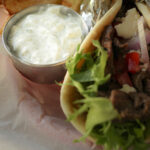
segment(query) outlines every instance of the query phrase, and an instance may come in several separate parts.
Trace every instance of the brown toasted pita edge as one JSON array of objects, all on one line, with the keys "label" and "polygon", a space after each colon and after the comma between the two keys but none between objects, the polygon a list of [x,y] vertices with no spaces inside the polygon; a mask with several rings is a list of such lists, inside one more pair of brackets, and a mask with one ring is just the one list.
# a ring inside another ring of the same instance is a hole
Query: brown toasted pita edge
[{"label": "brown toasted pita edge", "polygon": [[0,4],[0,35],[1,35],[5,26],[5,25],[9,19],[10,18],[10,14],[9,13],[2,4],[1,6]]},{"label": "brown toasted pita edge", "polygon": [[8,11],[11,13],[9,14],[13,14],[18,12],[24,9],[24,8],[28,8],[27,7],[39,4],[50,4],[48,3],[57,4],[61,4],[61,0],[3,0],[3,3]]},{"label": "brown toasted pita edge", "polygon": [[[120,9],[122,4],[122,0],[115,0],[113,1],[112,2],[112,6],[104,16],[96,23],[94,27],[89,33],[83,42],[80,47],[80,51],[82,50],[83,53],[89,52],[94,50],[93,48],[92,41],[94,40],[98,40],[100,37],[105,27],[109,25],[114,19]],[[74,106],[73,102],[81,98],[75,87],[74,87],[68,84],[72,81],[70,81],[69,73],[67,72],[66,76],[65,77],[64,82],[61,89],[60,102],[61,100],[61,106],[67,118],[72,114],[74,113]],[[71,121],[71,122],[75,128],[83,134],[85,133],[85,124],[86,116],[85,114],[79,116],[75,119]],[[90,140],[95,141],[93,138],[89,137]],[[82,66],[82,61],[81,64]]]},{"label": "brown toasted pita edge", "polygon": [[149,6],[142,2],[136,2],[136,5],[138,9],[142,14],[143,15],[148,26],[150,29],[150,6]]}]

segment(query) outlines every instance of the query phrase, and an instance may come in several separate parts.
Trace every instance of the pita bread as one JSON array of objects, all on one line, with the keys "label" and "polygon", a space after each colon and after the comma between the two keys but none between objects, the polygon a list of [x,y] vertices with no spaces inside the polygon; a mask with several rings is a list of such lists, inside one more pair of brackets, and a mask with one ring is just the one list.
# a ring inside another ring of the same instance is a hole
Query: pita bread
[{"label": "pita bread", "polygon": [[147,22],[148,27],[150,28],[150,7],[147,5],[141,2],[137,2],[136,5],[137,7],[144,17],[146,22]]},{"label": "pita bread", "polygon": [[[94,27],[91,31],[87,36],[81,45],[80,50],[80,51],[83,50],[82,52],[84,53],[89,52],[94,50],[93,48],[92,41],[94,40],[98,40],[100,37],[105,27],[109,25],[114,19],[120,9],[122,4],[122,0],[115,0],[113,1],[112,2],[112,6],[104,16],[96,23]],[[61,94],[60,98],[61,102],[61,106],[66,116],[67,117],[74,113],[74,109],[75,107],[73,103],[73,101],[74,101],[81,98],[75,87],[69,85],[70,81],[69,73],[67,73],[65,77],[63,85],[61,89]],[[82,134],[85,133],[85,125],[86,115],[81,115],[71,122],[77,130],[81,132]],[[93,141],[95,140],[90,137],[89,138]]]},{"label": "pita bread", "polygon": [[7,9],[10,13],[11,14],[17,13],[18,12],[25,8],[27,8],[27,7],[39,4],[46,4],[50,3],[57,4],[61,4],[61,0],[3,0],[3,3]]},{"label": "pita bread", "polygon": [[0,26],[0,33],[1,35],[5,25],[6,24],[10,17],[9,13],[8,12],[3,5],[0,5],[0,19],[1,17]]}]

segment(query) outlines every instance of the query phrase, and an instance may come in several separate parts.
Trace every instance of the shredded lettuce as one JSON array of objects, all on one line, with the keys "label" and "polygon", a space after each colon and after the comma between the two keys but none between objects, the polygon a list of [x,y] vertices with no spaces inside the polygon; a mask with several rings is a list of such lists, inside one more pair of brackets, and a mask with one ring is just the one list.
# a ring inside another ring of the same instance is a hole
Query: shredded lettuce
[{"label": "shredded lettuce", "polygon": [[87,130],[91,130],[97,125],[114,119],[118,116],[118,113],[114,108],[110,100],[106,98],[100,97],[96,98],[90,98],[91,100],[89,104],[89,109],[86,122],[86,130],[89,131]]},{"label": "shredded lettuce", "polygon": [[95,83],[97,87],[100,85],[104,84],[105,83],[109,80],[110,76],[110,74],[107,74],[105,77],[105,69],[107,64],[107,60],[108,56],[107,51],[104,50],[100,45],[98,41],[94,41],[93,43],[96,48],[97,46],[98,52],[98,56],[97,54],[98,59],[98,63],[93,66],[92,71],[92,75],[94,79]]},{"label": "shredded lettuce", "polygon": [[122,122],[124,123],[114,122],[110,121],[102,124],[94,128],[94,129],[91,134],[91,135],[97,139],[97,144],[104,145],[104,149],[107,150],[119,150],[120,148],[123,150],[129,150],[127,149],[131,148],[131,150],[148,150],[149,144],[145,143],[145,135],[147,131],[146,129],[150,127],[146,125],[145,125],[139,121],[137,120],[138,121],[130,122]]},{"label": "shredded lettuce", "polygon": [[[66,65],[67,69],[69,73],[73,84],[84,97],[87,97],[92,96],[90,97],[96,96],[97,91],[99,86],[105,84],[110,78],[110,74],[105,75],[105,68],[107,64],[107,60],[108,56],[107,51],[104,50],[100,45],[98,41],[93,41],[93,45],[97,48],[96,49],[92,54],[90,53],[80,53],[78,50],[74,58],[69,59]],[[77,65],[82,58],[83,60],[84,58],[85,62],[80,71],[80,73],[76,68]],[[91,83],[92,81],[92,85]]]},{"label": "shredded lettuce", "polygon": [[[105,150],[120,150],[120,148],[123,150],[127,150],[131,147],[131,150],[148,150],[149,145],[145,142],[146,137],[150,134],[150,121],[144,122],[140,122],[139,120],[123,122],[119,121],[119,114],[114,108],[111,102],[108,98],[104,97],[97,97],[97,94],[99,86],[103,85],[109,81],[111,74],[106,74],[105,71],[107,65],[108,53],[103,49],[98,41],[93,41],[93,44],[96,48],[94,52],[90,53],[83,54],[78,51],[74,57],[69,59],[66,65],[68,71],[71,77],[72,85],[76,87],[79,92],[83,97],[83,99],[75,101],[74,103],[80,106],[76,111],[75,109],[74,114],[70,115],[69,120],[73,120],[79,115],[83,113],[87,113],[86,121],[85,125],[86,131],[85,135],[76,141],[81,141],[85,139],[89,135],[95,138],[98,144],[103,145]],[[77,70],[77,65],[81,59],[85,60],[84,64],[80,70]],[[116,117],[118,121],[115,121]]]},{"label": "shredded lettuce", "polygon": [[79,109],[75,111],[75,113],[71,115],[68,119],[71,120],[76,118],[76,117],[84,112],[86,112],[88,111],[85,127],[87,132],[86,131],[85,135],[78,141],[83,140],[91,133],[95,126],[106,122],[112,120],[117,117],[118,117],[118,112],[114,109],[112,104],[110,100],[106,98],[102,97],[99,97],[91,98],[90,97],[85,99],[76,101],[75,103],[83,103],[83,104]]}]

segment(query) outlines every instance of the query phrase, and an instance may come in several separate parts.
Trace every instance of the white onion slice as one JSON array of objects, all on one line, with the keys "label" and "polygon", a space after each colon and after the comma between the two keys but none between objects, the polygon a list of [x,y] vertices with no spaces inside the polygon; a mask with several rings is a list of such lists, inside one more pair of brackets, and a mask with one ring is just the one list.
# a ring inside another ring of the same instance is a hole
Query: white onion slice
[{"label": "white onion slice", "polygon": [[[132,50],[139,50],[140,48],[139,36],[138,35],[134,37],[128,41],[128,49],[130,50],[134,49]],[[150,30],[146,29],[145,31],[146,41],[147,45],[150,44]]]},{"label": "white onion slice", "polygon": [[146,64],[149,64],[149,57],[147,45],[146,40],[144,26],[144,17],[140,17],[140,19],[138,21],[138,31],[140,44],[141,50],[141,61]]}]

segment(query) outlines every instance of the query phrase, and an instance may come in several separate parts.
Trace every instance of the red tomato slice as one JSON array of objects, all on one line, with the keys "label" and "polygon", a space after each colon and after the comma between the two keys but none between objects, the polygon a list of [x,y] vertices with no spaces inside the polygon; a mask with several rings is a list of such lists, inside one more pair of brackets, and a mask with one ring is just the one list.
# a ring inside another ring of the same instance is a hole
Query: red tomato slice
[{"label": "red tomato slice", "polygon": [[126,54],[126,59],[128,67],[128,72],[132,73],[133,74],[134,74],[139,71],[140,71],[139,62],[140,64],[140,57],[139,53],[135,52],[131,52],[131,53]]}]

